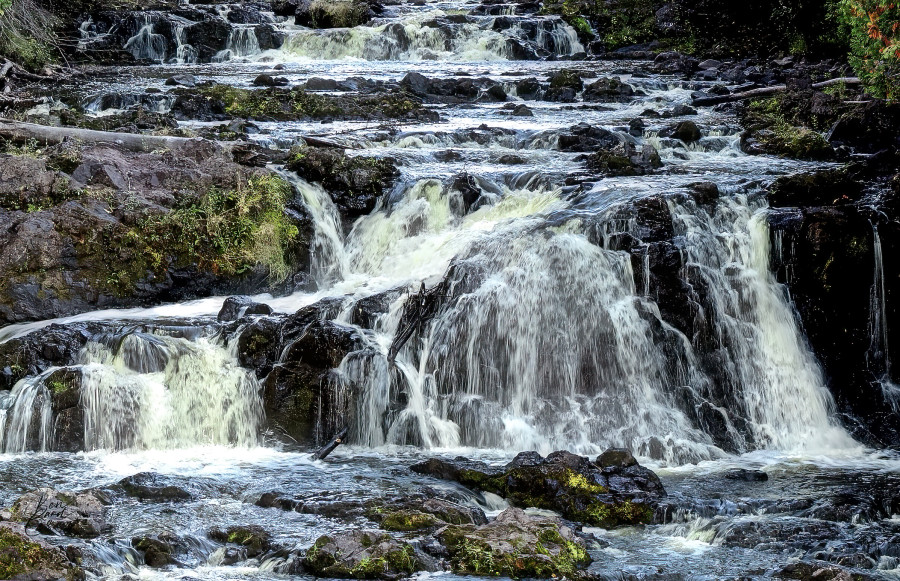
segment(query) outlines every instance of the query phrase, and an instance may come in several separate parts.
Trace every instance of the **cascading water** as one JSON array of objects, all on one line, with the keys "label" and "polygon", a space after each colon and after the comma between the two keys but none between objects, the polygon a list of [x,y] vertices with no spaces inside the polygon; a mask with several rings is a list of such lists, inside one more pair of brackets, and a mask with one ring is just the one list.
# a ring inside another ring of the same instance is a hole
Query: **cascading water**
[{"label": "cascading water", "polygon": [[873,223],[873,238],[874,272],[870,303],[870,345],[868,355],[870,369],[880,383],[885,399],[896,413],[900,413],[900,387],[891,381],[891,364],[888,337],[889,330],[887,316],[884,262],[881,240],[877,224]]},{"label": "cascading water", "polygon": [[123,48],[134,56],[135,59],[142,60],[147,60],[155,62],[165,62],[167,55],[168,43],[164,35],[153,32],[154,22],[154,15],[151,13],[143,15],[144,23],[135,35],[128,40]]},{"label": "cascading water", "polygon": [[0,392],[0,452],[11,454],[21,453],[32,450],[45,452],[50,450],[53,417],[49,392],[44,382],[56,369],[51,369],[40,375],[20,380],[10,392]]},{"label": "cascading water", "polygon": [[230,32],[226,44],[226,48],[215,55],[213,59],[214,62],[224,62],[234,58],[238,58],[247,57],[259,54],[261,51],[254,27],[250,26],[234,26]]},{"label": "cascading water", "polygon": [[317,30],[302,29],[290,33],[281,50],[286,57],[315,60],[333,60],[351,58],[362,58],[370,61],[389,60],[440,60],[481,61],[536,58],[550,54],[568,56],[584,52],[575,31],[558,17],[534,17],[529,20],[530,25],[519,23],[519,19],[511,19],[507,27],[495,26],[496,18],[473,18],[464,22],[446,21],[446,14],[439,10],[406,17],[403,21],[349,29]]}]

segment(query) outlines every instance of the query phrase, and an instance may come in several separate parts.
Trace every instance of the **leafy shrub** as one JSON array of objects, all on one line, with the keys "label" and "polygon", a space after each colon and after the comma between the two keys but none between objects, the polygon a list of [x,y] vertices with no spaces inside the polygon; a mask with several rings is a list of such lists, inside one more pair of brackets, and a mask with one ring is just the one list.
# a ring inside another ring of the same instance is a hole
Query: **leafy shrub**
[{"label": "leafy shrub", "polygon": [[900,97],[900,3],[887,0],[841,0],[841,15],[850,28],[851,48],[851,63],[872,94],[877,97],[894,100]]},{"label": "leafy shrub", "polygon": [[35,4],[32,0],[0,0],[0,55],[4,55],[26,66],[37,68],[53,60],[55,38],[53,27],[58,23],[54,15]]}]

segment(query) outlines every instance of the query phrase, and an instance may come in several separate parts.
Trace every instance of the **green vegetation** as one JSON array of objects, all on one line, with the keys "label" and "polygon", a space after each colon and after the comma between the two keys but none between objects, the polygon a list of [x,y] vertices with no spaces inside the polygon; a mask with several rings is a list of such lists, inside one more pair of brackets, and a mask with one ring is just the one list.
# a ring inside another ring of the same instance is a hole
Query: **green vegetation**
[{"label": "green vegetation", "polygon": [[[71,580],[83,578],[83,572],[66,562],[61,552],[43,546],[38,543],[32,542],[23,534],[19,534],[5,527],[0,527],[0,579],[11,579],[15,577],[31,578],[31,574],[40,571],[59,573],[65,575],[66,579]],[[51,578],[50,574],[42,575],[38,574],[41,578]]]},{"label": "green vegetation", "polygon": [[850,61],[872,95],[894,101],[900,97],[900,4],[890,0],[841,0],[840,5],[842,20],[849,27],[851,51]]},{"label": "green vegetation", "polygon": [[313,0],[309,9],[310,24],[312,28],[348,28],[365,24],[369,19],[369,4],[363,0]]},{"label": "green vegetation", "polygon": [[59,23],[54,15],[38,5],[32,0],[0,0],[0,54],[5,56],[27,67],[38,68],[53,61],[56,53],[54,27]]},{"label": "green vegetation", "polygon": [[[451,568],[454,573],[462,575],[525,577],[548,577],[576,576],[583,567],[592,561],[582,544],[564,539],[555,525],[547,524],[537,531],[537,541],[533,536],[515,528],[503,532],[504,542],[495,546],[486,538],[481,538],[478,531],[469,526],[451,526],[441,534],[441,538],[450,553]],[[504,549],[508,545],[512,550]]]},{"label": "green vegetation", "polygon": [[652,39],[656,12],[663,4],[660,0],[613,0],[608,2],[603,0],[563,0],[559,2],[545,2],[541,12],[545,14],[557,14],[578,32],[580,39],[584,41],[594,37],[593,29],[597,31],[607,50],[611,50],[624,46],[648,41]]},{"label": "green vegetation", "polygon": [[796,159],[825,160],[833,158],[833,149],[821,133],[802,125],[825,126],[830,120],[804,116],[802,112],[793,110],[790,104],[785,102],[783,97],[768,98],[750,103],[747,119],[760,142],[772,153]]},{"label": "green vegetation", "polygon": [[290,186],[280,177],[273,175],[252,178],[230,190],[212,188],[199,198],[191,198],[166,214],[151,216],[127,235],[133,239],[145,241],[151,262],[151,267],[157,269],[165,265],[167,251],[199,263],[201,269],[208,269],[218,274],[235,275],[244,273],[257,264],[266,266],[272,283],[282,282],[290,271],[285,252],[300,232],[285,215],[284,208],[291,194]]},{"label": "green vegetation", "polygon": [[326,95],[307,92],[300,88],[287,89],[281,88],[269,88],[252,90],[217,84],[199,88],[200,94],[208,99],[215,100],[221,103],[226,113],[235,117],[250,119],[285,121],[312,118],[316,119],[337,117],[344,118],[404,118],[421,110],[421,103],[412,99],[404,93],[396,93],[353,97]]},{"label": "green vegetation", "polygon": [[385,530],[403,532],[409,532],[433,527],[441,522],[433,515],[415,511],[399,510],[382,517],[381,525]]}]

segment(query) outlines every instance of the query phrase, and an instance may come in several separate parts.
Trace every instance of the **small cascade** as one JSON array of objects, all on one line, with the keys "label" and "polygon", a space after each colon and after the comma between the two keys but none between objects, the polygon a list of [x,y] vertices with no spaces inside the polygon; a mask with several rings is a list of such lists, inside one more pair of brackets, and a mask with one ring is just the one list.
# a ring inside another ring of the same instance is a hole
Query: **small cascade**
[{"label": "small cascade", "polygon": [[164,35],[153,33],[153,23],[154,14],[144,14],[144,23],[136,34],[125,43],[124,50],[129,52],[138,60],[147,60],[155,62],[165,62],[167,55],[168,43]]},{"label": "small cascade", "polygon": [[8,392],[0,392],[0,453],[18,454],[28,451],[49,451],[52,439],[53,418],[50,392],[43,382],[57,369],[53,368],[40,375],[22,379]]},{"label": "small cascade", "polygon": [[82,404],[84,411],[85,449],[168,449],[208,444],[250,446],[258,444],[259,432],[264,417],[255,377],[238,365],[236,355],[213,339],[201,337],[194,341],[158,334],[134,332],[89,343],[82,352]]},{"label": "small cascade", "polygon": [[226,48],[215,55],[213,59],[214,62],[225,62],[234,58],[250,57],[259,54],[261,51],[254,27],[250,26],[234,26],[230,32],[226,44]]},{"label": "small cascade", "polygon": [[900,413],[900,387],[891,381],[892,372],[888,339],[889,328],[887,318],[885,273],[881,240],[877,225],[873,222],[873,238],[874,272],[872,289],[870,295],[870,345],[868,355],[869,368],[878,380],[881,386],[883,395],[895,413]]},{"label": "small cascade", "polygon": [[186,28],[194,23],[185,19],[175,19],[173,30],[176,43],[176,54],[175,59],[177,64],[192,64],[198,62],[199,53],[195,47],[187,43],[186,38]]},{"label": "small cascade", "polygon": [[281,173],[302,197],[307,209],[312,217],[314,232],[311,248],[311,276],[321,287],[345,278],[349,272],[349,267],[340,216],[336,207],[330,196],[319,185],[311,184],[289,172]]},{"label": "small cascade", "polygon": [[479,19],[471,18],[464,22],[444,22],[445,13],[439,11],[406,15],[401,22],[357,27],[350,29],[315,30],[303,29],[290,34],[281,48],[286,57],[313,60],[334,60],[357,58],[371,61],[390,60],[407,60],[412,61],[433,60],[468,61],[521,60],[538,59],[549,55],[569,56],[585,51],[573,29],[557,17],[533,17],[525,21],[518,17],[504,17],[503,25],[494,26],[495,18]]}]

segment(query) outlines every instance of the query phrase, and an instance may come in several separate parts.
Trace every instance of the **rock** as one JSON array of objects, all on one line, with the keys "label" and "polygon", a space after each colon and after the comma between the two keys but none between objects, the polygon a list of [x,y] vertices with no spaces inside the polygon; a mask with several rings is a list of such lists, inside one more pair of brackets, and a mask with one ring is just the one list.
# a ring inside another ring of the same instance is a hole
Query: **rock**
[{"label": "rock", "polygon": [[[312,77],[306,81],[306,89],[314,91],[334,91],[338,90],[339,86],[337,81],[333,79],[327,79],[316,77]],[[415,74],[414,72],[409,74]]]},{"label": "rock", "polygon": [[701,139],[702,135],[698,126],[692,121],[683,121],[665,128],[659,134],[660,137],[673,138],[689,143],[695,142]]},{"label": "rock", "polygon": [[170,86],[195,87],[198,82],[197,78],[193,75],[187,74],[177,74],[179,75],[174,75],[166,79],[165,85]]},{"label": "rock", "polygon": [[607,450],[597,457],[595,464],[601,468],[626,468],[637,465],[638,463],[631,451],[624,448],[612,448]]},{"label": "rock", "polygon": [[143,501],[158,502],[168,502],[192,500],[200,496],[202,492],[206,491],[209,487],[200,480],[196,479],[181,479],[150,472],[142,472],[122,479],[110,488],[112,490]]},{"label": "rock", "polygon": [[319,538],[307,552],[303,562],[308,571],[319,577],[393,580],[408,576],[424,569],[424,564],[411,545],[394,539],[380,532],[353,530]]},{"label": "rock", "polygon": [[637,119],[632,119],[629,123],[629,134],[635,137],[642,137],[647,124],[640,118],[635,118]]},{"label": "rock", "polygon": [[273,312],[271,307],[263,303],[256,303],[250,297],[244,296],[234,296],[226,299],[216,318],[221,322],[235,321],[245,316],[256,315],[269,315]]},{"label": "rock", "polygon": [[527,117],[533,117],[534,115],[532,110],[527,106],[523,104],[518,104],[512,111],[512,116]]},{"label": "rock", "polygon": [[105,505],[109,503],[105,496],[96,491],[78,493],[72,492],[62,492],[49,488],[43,488],[25,494],[14,503],[11,510],[16,520],[36,529],[41,533],[55,535],[60,534],[73,537],[88,538],[97,537],[111,528],[105,520]]},{"label": "rock", "polygon": [[239,352],[242,363],[252,356],[262,363],[261,371],[270,370],[264,381],[263,398],[269,426],[297,441],[324,443],[346,425],[351,403],[331,377],[331,370],[339,366],[348,353],[362,349],[363,342],[355,329],[321,318],[322,309],[334,309],[332,317],[336,316],[342,301],[309,306],[278,322],[263,320],[245,327],[240,337]]},{"label": "rock", "polygon": [[481,525],[487,523],[487,518],[481,510],[438,498],[429,498],[424,500],[419,497],[392,502],[379,503],[372,506],[368,506],[365,511],[366,516],[388,531],[405,532],[424,530],[431,530],[449,524],[470,524]]},{"label": "rock", "polygon": [[623,142],[610,149],[602,149],[586,159],[586,163],[589,168],[604,175],[611,176],[626,176],[645,175],[662,166],[661,159],[656,149],[648,142],[643,145],[642,149],[639,153],[632,144],[627,142]]},{"label": "rock", "polygon": [[583,90],[584,85],[580,75],[577,71],[570,69],[563,69],[550,76],[550,84],[549,88],[544,95],[544,99],[549,101],[566,102],[573,102],[577,94]]},{"label": "rock", "polygon": [[602,78],[585,87],[583,97],[584,101],[599,102],[619,102],[631,100],[635,95],[633,87],[614,78]]},{"label": "rock", "polygon": [[620,144],[620,138],[612,132],[601,127],[595,127],[583,122],[570,128],[567,132],[561,133],[558,139],[558,146],[561,151],[570,152],[591,152],[601,149],[610,149]]},{"label": "rock", "polygon": [[768,474],[760,470],[736,469],[725,471],[724,478],[731,480],[738,480],[750,482],[761,482],[769,480]]},{"label": "rock", "polygon": [[82,379],[82,374],[79,368],[62,368],[55,371],[44,380],[44,384],[51,393],[52,412],[55,419],[53,435],[52,450],[63,452],[77,452],[84,449],[84,426],[83,411],[80,404]]},{"label": "rock", "polygon": [[572,530],[553,519],[528,516],[523,510],[510,508],[503,512],[492,522],[483,526],[465,525],[451,525],[438,532],[437,537],[445,545],[450,558],[451,572],[460,575],[550,578],[577,577],[580,571],[589,565],[592,560],[581,541]]},{"label": "rock", "polygon": [[699,63],[698,66],[699,69],[704,70],[717,69],[721,67],[723,63],[714,59],[708,59]]},{"label": "rock", "polygon": [[436,458],[412,466],[413,471],[455,481],[473,489],[495,493],[507,499],[513,506],[543,508],[557,511],[569,520],[609,528],[623,525],[649,523],[652,518],[654,503],[664,496],[665,492],[659,480],[653,472],[638,465],[599,467],[585,458],[565,452],[555,452],[544,459],[533,452],[520,454],[504,468],[491,468],[481,463],[460,459],[449,461]]},{"label": "rock", "polygon": [[158,537],[136,537],[132,539],[132,546],[137,550],[143,554],[146,565],[153,568],[161,568],[171,564],[177,563],[173,555],[175,551],[174,547],[169,541],[167,535],[161,535]]},{"label": "rock", "polygon": [[848,570],[842,567],[820,563],[814,563],[800,562],[794,564],[788,565],[778,570],[774,573],[773,577],[777,579],[789,579],[803,581],[867,581],[874,580],[876,577]]},{"label": "rock", "polygon": [[351,223],[358,216],[371,212],[380,196],[391,188],[399,174],[394,159],[357,156],[349,156],[341,150],[329,148],[303,147],[293,151],[286,168],[308,181],[320,183],[331,196],[344,219]]},{"label": "rock", "polygon": [[225,530],[219,529],[213,529],[209,531],[208,535],[210,539],[222,543],[227,543],[239,545],[244,548],[245,552],[247,558],[254,558],[270,550],[272,546],[272,539],[270,534],[263,528],[255,525],[248,525],[244,526],[233,526],[229,527]]},{"label": "rock", "polygon": [[503,102],[507,101],[508,96],[505,90],[501,84],[495,84],[488,88],[485,93],[488,98],[493,101]]},{"label": "rock", "polygon": [[7,579],[27,579],[31,581],[54,581],[58,579],[83,580],[85,576],[83,570],[69,559],[65,551],[29,534],[21,524],[9,522],[0,522],[0,574]]},{"label": "rock", "polygon": [[76,363],[78,354],[91,337],[102,331],[103,327],[95,323],[78,323],[65,325],[53,324],[18,338],[0,343],[0,389],[10,391],[17,381],[27,376],[39,375],[51,367],[62,367]]},{"label": "rock", "polygon": [[256,86],[270,87],[285,86],[288,84],[288,79],[281,77],[273,77],[264,73],[257,76],[254,80],[252,84]]},{"label": "rock", "polygon": [[863,193],[861,184],[845,171],[836,169],[816,172],[795,174],[778,178],[770,187],[768,194],[769,205],[773,207],[796,207],[825,206],[854,201],[858,200]]}]

